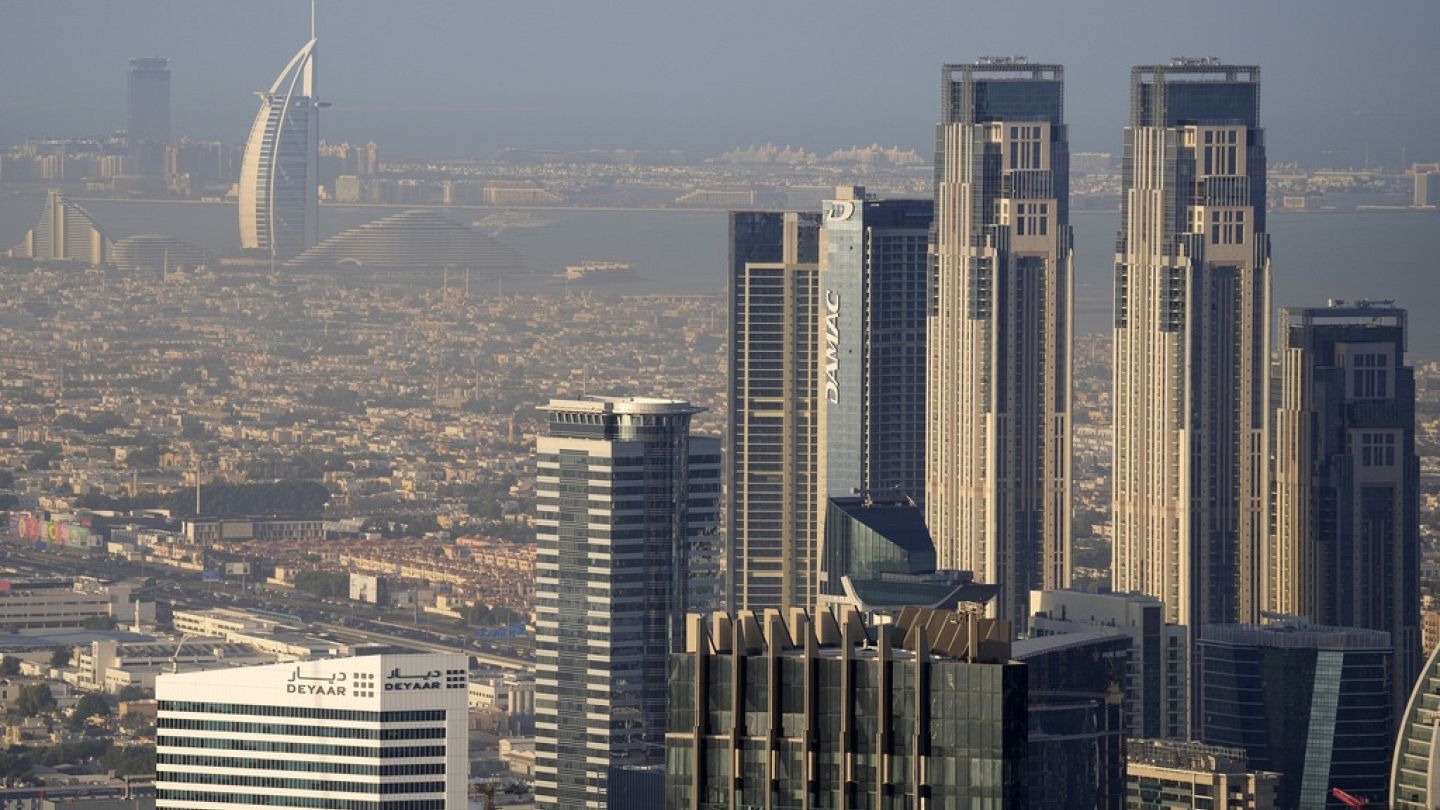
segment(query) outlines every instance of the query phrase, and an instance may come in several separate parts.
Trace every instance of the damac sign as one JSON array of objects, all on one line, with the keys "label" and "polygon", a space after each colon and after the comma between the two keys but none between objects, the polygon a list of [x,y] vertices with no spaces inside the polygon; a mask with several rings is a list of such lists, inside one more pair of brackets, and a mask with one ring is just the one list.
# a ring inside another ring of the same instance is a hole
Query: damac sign
[{"label": "damac sign", "polygon": [[827,290],[825,296],[825,389],[827,402],[838,405],[840,392],[838,377],[838,350],[839,332],[838,319],[841,301],[839,294],[831,290]]}]

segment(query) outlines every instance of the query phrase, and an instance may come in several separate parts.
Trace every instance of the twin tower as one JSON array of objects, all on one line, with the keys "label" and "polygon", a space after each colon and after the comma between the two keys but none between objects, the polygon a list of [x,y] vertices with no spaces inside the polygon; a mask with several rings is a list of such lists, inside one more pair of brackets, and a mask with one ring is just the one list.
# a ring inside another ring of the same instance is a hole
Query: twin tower
[{"label": "twin tower", "polygon": [[[932,221],[927,227],[904,215],[917,202],[837,199],[821,214],[733,214],[729,595],[732,609],[813,605],[822,583],[817,564],[825,498],[898,489],[922,503],[941,569],[965,569],[1000,587],[999,616],[1025,627],[1030,590],[1068,587],[1071,568],[1073,254],[1069,210],[1069,151],[1061,66],[996,57],[943,68]],[[1259,127],[1259,69],[1204,59],[1133,69],[1130,126],[1125,130],[1122,222],[1114,253],[1114,588],[1160,596],[1172,622],[1191,625],[1256,619],[1268,485],[1266,423],[1270,295],[1263,130]]]}]

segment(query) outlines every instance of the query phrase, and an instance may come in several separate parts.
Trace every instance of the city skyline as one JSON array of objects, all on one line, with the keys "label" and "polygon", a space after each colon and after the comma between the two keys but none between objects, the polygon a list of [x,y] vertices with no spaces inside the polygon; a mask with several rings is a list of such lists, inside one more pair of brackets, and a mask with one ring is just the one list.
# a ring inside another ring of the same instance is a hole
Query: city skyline
[{"label": "city skyline", "polygon": [[[0,16],[0,241],[0,678],[6,798],[79,789],[145,806],[239,805],[567,810],[1030,807],[1036,810],[1333,809],[1423,799],[1440,775],[1433,678],[1440,620],[1440,368],[1410,348],[1440,290],[1426,281],[1440,246],[1430,194],[1440,168],[1420,155],[1440,127],[1440,91],[1421,80],[1440,53],[1412,28],[1440,12],[1368,15],[1317,0],[1308,16],[1218,0],[1194,21],[1129,0],[958,10],[925,0],[881,14],[737,4],[678,12],[653,0],[622,0],[613,8],[327,1],[323,104],[314,0],[258,0],[244,12],[159,0],[56,17],[80,0],[18,0]],[[1277,141],[1325,159],[1382,151],[1405,171],[1312,171],[1277,163]],[[717,150],[758,129],[888,147]],[[199,80],[221,140],[188,140]],[[73,138],[71,121],[124,121],[131,135]],[[53,44],[15,84],[10,60],[31,38]],[[7,144],[10,112],[59,136]],[[87,103],[102,64],[109,105]],[[620,137],[651,144],[644,153],[609,149]]]}]

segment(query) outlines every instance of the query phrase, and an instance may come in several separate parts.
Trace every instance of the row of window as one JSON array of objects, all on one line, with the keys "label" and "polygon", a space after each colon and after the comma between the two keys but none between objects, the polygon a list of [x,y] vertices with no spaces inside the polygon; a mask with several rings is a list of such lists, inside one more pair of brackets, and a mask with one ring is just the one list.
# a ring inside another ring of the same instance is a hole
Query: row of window
[{"label": "row of window", "polygon": [[162,735],[157,738],[157,747],[194,748],[250,752],[328,756],[389,759],[401,758],[441,757],[446,755],[446,746],[423,746],[373,747],[290,742],[276,742],[257,740],[201,737],[186,737]]},{"label": "row of window", "polygon": [[303,726],[297,725],[200,720],[184,718],[161,717],[157,722],[157,728],[239,733],[244,734],[262,734],[378,740],[436,739],[445,738],[444,727],[420,728],[352,728],[317,725]]},{"label": "row of window", "polygon": [[373,801],[297,796],[284,796],[228,793],[161,788],[157,790],[157,800],[160,807],[185,807],[190,805],[173,803],[180,802],[197,802],[295,808],[312,808],[316,810],[445,810],[446,802],[442,799]]},{"label": "row of window", "polygon": [[158,753],[156,757],[156,765],[186,765],[211,768],[237,768],[321,773],[339,775],[396,776],[431,775],[444,775],[445,763],[415,763],[382,765],[348,762],[318,762],[306,760],[275,760],[238,757]]},{"label": "row of window", "polygon": [[292,706],[276,706],[180,701],[158,701],[158,711],[278,717],[305,719],[368,722],[425,722],[444,721],[446,710],[378,711],[331,709]]},{"label": "row of window", "polygon": [[355,793],[388,795],[412,793],[443,793],[446,788],[444,781],[386,783],[374,783],[259,776],[247,776],[231,774],[219,775],[204,773],[178,772],[157,769],[156,782],[161,782],[212,785],[228,787],[250,787],[274,789],[300,790],[327,793]]}]

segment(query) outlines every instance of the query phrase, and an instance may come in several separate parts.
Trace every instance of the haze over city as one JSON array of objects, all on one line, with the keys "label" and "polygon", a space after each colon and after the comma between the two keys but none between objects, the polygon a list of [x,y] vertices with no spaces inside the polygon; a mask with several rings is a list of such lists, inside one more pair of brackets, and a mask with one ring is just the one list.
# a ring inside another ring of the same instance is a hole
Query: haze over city
[{"label": "haze over city", "polygon": [[[1117,128],[1129,112],[1125,81],[1131,65],[1186,55],[1265,64],[1266,119],[1274,159],[1345,168],[1363,166],[1367,144],[1373,161],[1400,166],[1402,149],[1422,160],[1440,126],[1440,85],[1431,80],[1440,8],[1426,0],[1397,0],[1383,6],[1334,0],[1294,4],[1217,0],[1201,8],[1136,1],[997,3],[906,2],[887,6],[844,0],[820,7],[748,0],[680,8],[669,2],[571,3],[350,0],[320,4],[325,63],[326,138],[384,142],[398,157],[477,157],[503,147],[680,149],[705,154],[766,141],[822,150],[876,142],[930,151],[935,99],[934,65],[966,55],[1020,55],[1067,64],[1067,114],[1076,151],[1115,151]],[[244,2],[8,0],[0,47],[0,142],[58,132],[99,135],[115,130],[124,113],[116,66],[137,55],[161,53],[173,59],[175,133],[201,139],[233,139],[250,118],[250,100],[309,24],[304,0],[248,0]]]},{"label": "haze over city", "polygon": [[1440,191],[1440,6],[1433,2],[790,3],[0,0],[0,737],[0,806],[22,810],[237,810],[258,806],[341,810],[1440,810]]}]

